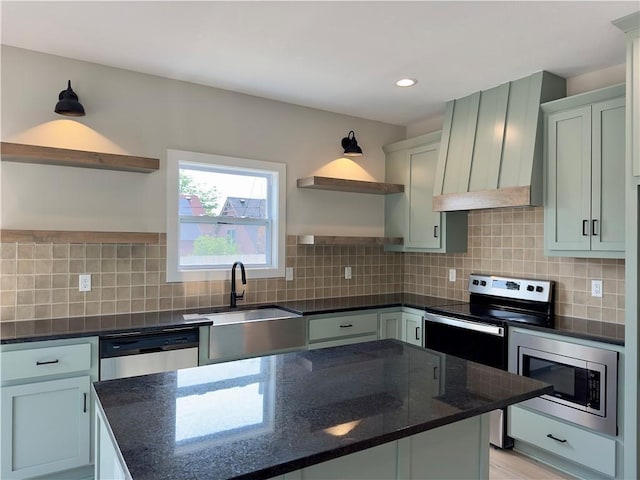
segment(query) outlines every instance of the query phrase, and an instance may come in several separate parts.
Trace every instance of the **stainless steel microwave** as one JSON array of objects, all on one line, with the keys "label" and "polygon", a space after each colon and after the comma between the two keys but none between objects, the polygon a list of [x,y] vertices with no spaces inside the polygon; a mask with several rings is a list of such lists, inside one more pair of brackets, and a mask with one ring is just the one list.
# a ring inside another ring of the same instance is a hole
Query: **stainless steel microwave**
[{"label": "stainless steel microwave", "polygon": [[606,434],[617,436],[617,381],[618,353],[615,351],[576,344],[518,332],[514,332],[511,337],[509,370],[520,375],[536,379],[553,385],[553,393],[523,402],[528,407],[578,424]]}]

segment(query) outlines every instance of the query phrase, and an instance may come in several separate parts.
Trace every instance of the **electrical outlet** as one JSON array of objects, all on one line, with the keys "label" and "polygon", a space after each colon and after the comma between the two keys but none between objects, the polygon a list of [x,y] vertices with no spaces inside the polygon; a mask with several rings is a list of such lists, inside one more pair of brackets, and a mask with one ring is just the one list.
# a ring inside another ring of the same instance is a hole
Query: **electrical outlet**
[{"label": "electrical outlet", "polygon": [[285,280],[288,281],[292,281],[293,279],[293,268],[291,267],[286,267],[285,270]]},{"label": "electrical outlet", "polygon": [[449,269],[449,282],[455,282],[456,280],[456,270],[454,269]]},{"label": "electrical outlet", "polygon": [[594,297],[602,297],[603,291],[603,289],[602,280],[592,280],[591,285],[591,296]]},{"label": "electrical outlet", "polygon": [[349,266],[345,267],[345,271],[344,273],[345,279],[350,280],[352,277],[352,267],[347,267]]},{"label": "electrical outlet", "polygon": [[79,275],[79,291],[82,292],[87,292],[91,291],[91,275],[89,274],[83,274]]}]

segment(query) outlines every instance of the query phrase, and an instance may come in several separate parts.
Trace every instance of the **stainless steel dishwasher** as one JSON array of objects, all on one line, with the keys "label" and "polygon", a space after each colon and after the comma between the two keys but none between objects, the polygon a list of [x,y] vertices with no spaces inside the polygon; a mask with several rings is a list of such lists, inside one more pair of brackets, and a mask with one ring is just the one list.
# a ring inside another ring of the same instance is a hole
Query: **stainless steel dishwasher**
[{"label": "stainless steel dishwasher", "polygon": [[183,368],[194,367],[198,365],[199,337],[198,329],[190,327],[185,329],[169,329],[157,332],[147,333],[137,332],[117,334],[101,337],[100,342],[100,380],[106,380],[171,371]]}]

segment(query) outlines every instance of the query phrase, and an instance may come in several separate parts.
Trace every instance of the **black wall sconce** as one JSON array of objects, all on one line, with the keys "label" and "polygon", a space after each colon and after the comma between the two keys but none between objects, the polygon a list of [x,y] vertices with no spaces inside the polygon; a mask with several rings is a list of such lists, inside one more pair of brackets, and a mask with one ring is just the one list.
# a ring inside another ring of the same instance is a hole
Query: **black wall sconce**
[{"label": "black wall sconce", "polygon": [[60,92],[58,101],[55,107],[55,113],[67,116],[85,116],[85,110],[78,100],[77,94],[73,91],[69,79],[67,89]]},{"label": "black wall sconce", "polygon": [[344,156],[361,156],[363,152],[360,146],[358,146],[357,141],[355,137],[354,131],[349,131],[348,136],[343,138],[341,144],[344,151]]}]

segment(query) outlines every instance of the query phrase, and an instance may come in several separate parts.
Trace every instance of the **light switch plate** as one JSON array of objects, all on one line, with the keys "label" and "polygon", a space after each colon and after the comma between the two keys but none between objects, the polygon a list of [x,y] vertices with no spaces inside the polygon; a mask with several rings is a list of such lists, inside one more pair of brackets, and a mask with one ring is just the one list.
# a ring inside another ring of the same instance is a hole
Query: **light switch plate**
[{"label": "light switch plate", "polygon": [[285,270],[285,280],[288,281],[292,281],[293,279],[293,268],[291,267],[286,267]]},{"label": "light switch plate", "polygon": [[449,282],[455,282],[456,280],[456,270],[454,269],[449,269]]},{"label": "light switch plate", "polygon": [[352,268],[348,266],[346,267],[345,268],[345,279],[350,280],[352,277]]}]

